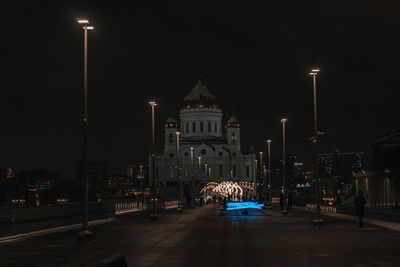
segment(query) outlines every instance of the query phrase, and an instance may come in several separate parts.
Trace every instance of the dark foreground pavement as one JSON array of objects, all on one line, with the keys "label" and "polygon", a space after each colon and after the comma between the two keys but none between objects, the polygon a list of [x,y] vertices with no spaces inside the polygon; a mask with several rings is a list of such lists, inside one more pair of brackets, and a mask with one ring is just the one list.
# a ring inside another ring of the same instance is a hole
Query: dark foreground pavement
[{"label": "dark foreground pavement", "polygon": [[291,212],[288,216],[282,216],[278,213],[272,213],[272,216],[236,217],[223,217],[217,215],[219,205],[209,205],[193,210],[186,210],[181,214],[171,211],[161,214],[157,221],[150,221],[145,213],[126,216],[115,222],[92,227],[94,235],[93,240],[85,243],[78,243],[76,231],[52,234],[0,246],[0,266],[89,266],[111,255],[125,255],[129,266],[252,266],[400,266],[400,233],[370,225],[359,229],[355,223],[334,218],[326,218],[326,226],[319,228],[312,227],[312,214],[296,211]]}]

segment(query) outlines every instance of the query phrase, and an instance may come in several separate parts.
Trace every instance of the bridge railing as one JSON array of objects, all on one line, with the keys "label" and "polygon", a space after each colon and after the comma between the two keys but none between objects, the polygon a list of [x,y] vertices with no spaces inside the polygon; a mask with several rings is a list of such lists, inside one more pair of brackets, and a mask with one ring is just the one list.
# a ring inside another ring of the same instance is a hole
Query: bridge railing
[{"label": "bridge railing", "polygon": [[[115,213],[116,215],[121,214],[132,212],[140,211],[145,209],[151,207],[151,204],[149,203],[144,202],[140,201],[135,201],[131,200],[133,201],[119,201],[115,203]],[[177,208],[179,205],[179,200],[170,200],[166,201],[161,201],[156,204],[157,209],[170,209]]]},{"label": "bridge railing", "polygon": [[123,202],[116,202],[115,205],[115,213],[116,215],[125,213],[130,212],[138,211],[143,210],[143,202],[139,201],[125,201]]},{"label": "bridge railing", "polygon": [[[336,207],[334,206],[330,206],[320,205],[320,208],[321,212],[330,213],[336,213]],[[306,209],[312,210],[316,210],[316,205],[314,204],[307,204],[306,207]]]}]

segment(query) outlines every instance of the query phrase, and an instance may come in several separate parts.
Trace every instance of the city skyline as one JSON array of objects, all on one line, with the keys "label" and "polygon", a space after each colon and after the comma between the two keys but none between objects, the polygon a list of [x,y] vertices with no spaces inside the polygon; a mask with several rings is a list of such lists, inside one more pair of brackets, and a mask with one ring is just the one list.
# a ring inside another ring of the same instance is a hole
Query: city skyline
[{"label": "city skyline", "polygon": [[10,53],[4,58],[10,72],[6,78],[1,98],[4,129],[2,135],[4,152],[0,157],[1,167],[19,169],[42,168],[61,173],[63,177],[75,176],[76,162],[81,160],[81,105],[83,51],[82,46],[82,32],[75,22],[75,17],[88,16],[96,27],[89,35],[89,160],[101,159],[107,162],[111,171],[124,170],[129,163],[146,161],[151,142],[150,109],[147,102],[151,98],[157,99],[156,119],[157,147],[162,147],[162,124],[171,113],[176,115],[184,97],[193,87],[199,74],[204,74],[206,86],[220,99],[226,121],[233,111],[245,130],[242,135],[243,147],[254,145],[256,151],[266,151],[265,139],[272,138],[272,155],[278,158],[281,152],[280,118],[287,115],[287,152],[296,154],[310,169],[315,160],[308,139],[313,134],[312,95],[312,81],[307,72],[315,65],[321,68],[317,84],[320,129],[327,134],[321,138],[320,151],[360,151],[368,147],[369,142],[397,124],[394,93],[399,84],[395,77],[399,67],[393,64],[399,56],[397,38],[392,34],[399,24],[395,17],[398,3],[382,12],[383,4],[345,4],[338,3],[302,6],[299,13],[281,8],[278,3],[265,7],[207,4],[195,5],[188,3],[177,4],[149,2],[123,9],[115,5],[64,3],[43,6],[39,4],[10,6],[11,14],[20,14],[14,26],[19,30],[5,29]]}]

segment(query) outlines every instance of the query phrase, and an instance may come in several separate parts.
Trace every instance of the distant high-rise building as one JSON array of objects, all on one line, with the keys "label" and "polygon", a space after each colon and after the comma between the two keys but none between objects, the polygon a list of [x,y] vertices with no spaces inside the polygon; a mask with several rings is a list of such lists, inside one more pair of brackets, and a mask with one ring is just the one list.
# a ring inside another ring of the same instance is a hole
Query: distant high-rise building
[{"label": "distant high-rise building", "polygon": [[[87,170],[89,178],[89,179],[99,181],[105,181],[107,178],[106,163],[103,161],[97,160],[88,163]],[[79,180],[82,177],[83,173],[83,169],[82,162],[78,162],[77,165],[77,175]]]},{"label": "distant high-rise building", "polygon": [[340,152],[337,148],[334,152],[330,153],[318,154],[318,165],[319,175],[321,179],[321,183],[326,192],[330,194],[334,194],[344,185],[349,185],[353,184],[354,174],[362,170],[363,166],[363,160],[364,152]]}]

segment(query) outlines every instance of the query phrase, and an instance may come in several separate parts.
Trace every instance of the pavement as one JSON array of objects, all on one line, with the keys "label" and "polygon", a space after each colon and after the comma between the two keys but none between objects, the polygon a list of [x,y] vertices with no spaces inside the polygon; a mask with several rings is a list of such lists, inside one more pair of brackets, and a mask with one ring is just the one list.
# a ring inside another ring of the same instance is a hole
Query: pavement
[{"label": "pavement", "polygon": [[[381,220],[365,218],[363,218],[363,222],[367,224],[378,226],[396,231],[400,231],[400,224]],[[333,217],[345,220],[348,220],[357,223],[359,222],[359,218],[355,216],[352,216],[344,214],[335,213],[327,212],[322,212],[321,210],[321,214],[325,216]],[[305,207],[297,206],[292,207],[295,209],[313,213],[317,213],[315,209],[309,209]]]},{"label": "pavement", "polygon": [[124,215],[113,222],[92,226],[93,240],[85,242],[77,242],[77,230],[73,230],[32,237],[5,244],[0,244],[0,266],[91,266],[100,261],[115,255],[124,255],[129,266],[251,266],[400,266],[400,232],[367,223],[364,228],[359,228],[355,222],[334,217],[324,217],[325,226],[319,228],[312,225],[314,214],[300,210],[291,210],[286,217],[274,210],[267,216],[219,216],[219,205],[208,205],[192,209],[186,209],[181,213],[170,210],[160,214],[158,220],[151,221],[145,212]]}]

